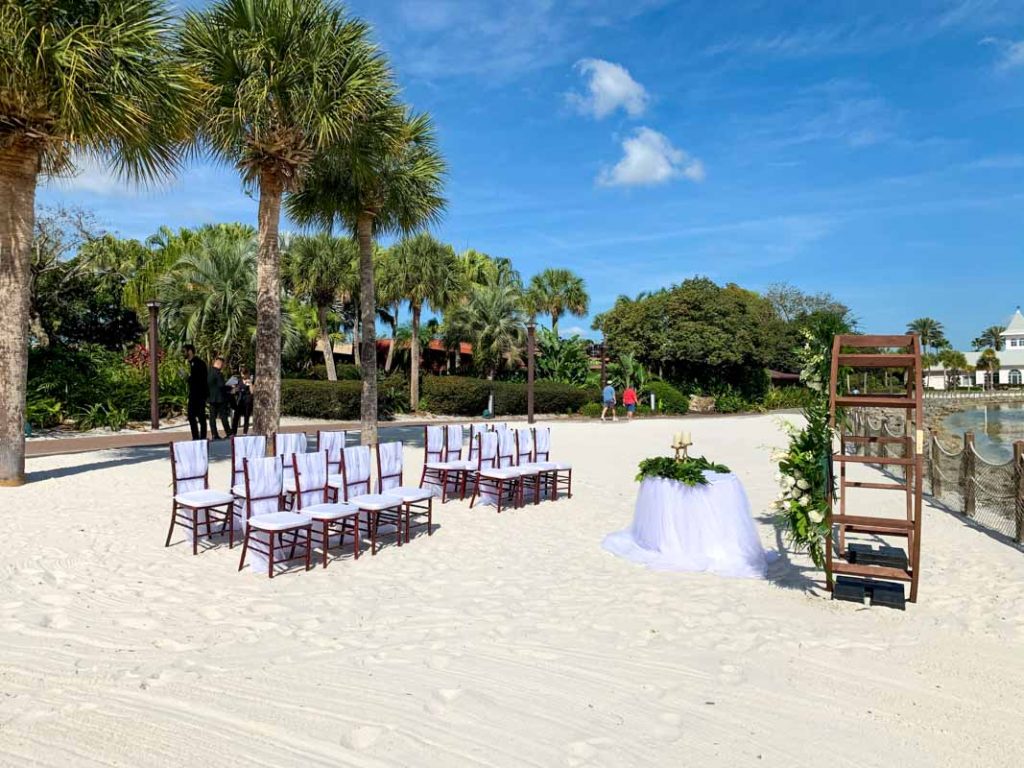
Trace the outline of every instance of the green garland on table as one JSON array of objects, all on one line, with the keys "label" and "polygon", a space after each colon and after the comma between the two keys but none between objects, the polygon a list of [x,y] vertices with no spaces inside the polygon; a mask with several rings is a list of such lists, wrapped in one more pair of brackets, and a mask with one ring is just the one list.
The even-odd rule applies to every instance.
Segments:
[{"label": "green garland on table", "polygon": [[676,459],[672,457],[654,457],[643,460],[639,465],[639,471],[636,477],[636,481],[641,481],[647,478],[660,478],[673,480],[692,487],[700,485],[705,485],[709,482],[704,475],[705,471],[725,474],[731,472],[727,466],[712,462],[702,456],[693,458]]}]

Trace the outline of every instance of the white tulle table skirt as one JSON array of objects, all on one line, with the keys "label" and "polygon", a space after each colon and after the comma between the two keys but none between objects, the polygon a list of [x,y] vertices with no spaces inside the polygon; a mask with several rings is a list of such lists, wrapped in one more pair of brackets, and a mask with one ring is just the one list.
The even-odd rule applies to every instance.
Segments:
[{"label": "white tulle table skirt", "polygon": [[743,485],[734,474],[707,473],[708,485],[691,487],[673,480],[649,478],[642,481],[637,498],[633,523],[629,528],[607,535],[601,545],[615,555],[662,570],[708,571],[722,576],[748,578],[765,578],[766,557],[751,516],[749,504]]}]

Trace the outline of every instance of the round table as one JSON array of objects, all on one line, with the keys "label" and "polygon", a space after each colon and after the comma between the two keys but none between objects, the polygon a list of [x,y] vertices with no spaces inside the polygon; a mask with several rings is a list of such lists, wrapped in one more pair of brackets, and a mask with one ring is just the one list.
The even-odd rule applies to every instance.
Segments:
[{"label": "round table", "polygon": [[750,507],[744,488],[736,475],[705,472],[709,484],[691,487],[677,481],[660,478],[647,478],[642,481],[638,494],[631,527],[605,536],[602,547],[615,555],[662,570],[708,571],[723,576],[749,578],[765,578],[766,556],[750,513]]}]

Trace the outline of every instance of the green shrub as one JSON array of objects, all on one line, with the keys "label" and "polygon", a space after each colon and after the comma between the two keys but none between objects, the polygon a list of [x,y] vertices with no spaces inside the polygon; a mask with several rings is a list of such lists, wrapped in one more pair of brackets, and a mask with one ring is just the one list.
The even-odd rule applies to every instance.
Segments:
[{"label": "green shrub", "polygon": [[[553,414],[575,413],[592,398],[592,393],[588,390],[567,384],[550,381],[536,381],[534,388],[534,409],[536,413]],[[526,383],[502,382],[495,382],[494,391],[495,395],[494,406],[495,415],[519,415],[527,413],[527,387]]]},{"label": "green shrub", "polygon": [[[337,380],[342,381],[351,381],[362,380],[361,371],[359,367],[351,363],[344,364],[336,363],[336,370]],[[289,378],[306,378],[324,381],[328,380],[326,364],[316,364],[311,366],[302,374],[297,374]]]},{"label": "green shrub", "polygon": [[810,404],[814,396],[811,390],[803,386],[791,386],[778,388],[774,387],[769,390],[764,399],[764,406],[767,410],[790,409],[801,409]]},{"label": "green shrub", "polygon": [[745,398],[739,392],[728,391],[720,394],[715,397],[715,411],[724,414],[763,410],[761,405],[751,402]]},{"label": "green shrub", "polygon": [[434,413],[451,415],[480,416],[486,408],[490,392],[495,382],[474,378],[455,376],[424,376],[421,381],[421,408]]},{"label": "green shrub", "polygon": [[[360,416],[360,409],[362,386],[361,382],[345,381],[332,382],[297,379],[284,379],[281,384],[281,403],[282,415],[337,420],[358,420]],[[389,388],[385,387],[378,390],[378,417],[383,420],[392,418],[395,412],[393,396]]]},{"label": "green shrub", "polygon": [[63,422],[65,416],[63,403],[52,397],[35,394],[29,394],[27,402],[26,417],[29,424],[36,428],[47,428],[56,426]]},{"label": "green shrub", "polygon": [[662,381],[651,381],[646,388],[647,392],[655,395],[657,410],[662,413],[675,414],[686,414],[689,409],[689,398],[669,383]]},{"label": "green shrub", "polygon": [[[490,394],[494,394],[494,415],[521,415],[527,413],[527,384],[520,382],[498,381],[452,376],[424,376],[421,383],[422,409],[435,413],[453,415],[478,416],[487,408]],[[549,381],[537,381],[534,388],[535,412],[553,414],[576,413],[585,403],[599,399],[597,390]]]},{"label": "green shrub", "polygon": [[583,405],[580,410],[580,415],[589,418],[599,418],[601,414],[603,407],[601,403],[593,402],[588,402]]},{"label": "green shrub", "polygon": [[103,404],[93,404],[82,411],[76,418],[76,426],[83,431],[105,427],[113,431],[118,431],[127,426],[129,420],[128,411],[123,408],[115,406],[110,402]]}]

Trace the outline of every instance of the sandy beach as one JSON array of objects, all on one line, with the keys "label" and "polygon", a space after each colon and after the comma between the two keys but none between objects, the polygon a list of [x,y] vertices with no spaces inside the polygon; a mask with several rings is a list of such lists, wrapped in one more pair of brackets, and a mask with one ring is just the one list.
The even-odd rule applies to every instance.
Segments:
[{"label": "sandy beach", "polygon": [[[574,463],[574,498],[501,513],[459,502],[436,507],[436,534],[379,553],[273,579],[236,570],[239,551],[220,544],[193,557],[182,533],[165,549],[171,474],[165,447],[30,459],[30,484],[0,493],[5,532],[0,577],[0,766],[537,766],[1014,766],[1024,753],[1019,693],[1024,689],[1024,557],[1018,549],[940,509],[925,510],[920,601],[903,612],[830,601],[808,559],[786,554],[769,517],[776,490],[769,451],[786,443],[776,416],[609,423],[554,423],[552,457]],[[637,461],[666,452],[673,431],[692,430],[697,452],[729,465],[745,484],[763,545],[782,552],[764,581],[651,571],[603,552],[599,542],[631,520]],[[226,445],[219,445],[211,485],[228,488]],[[418,479],[422,449],[406,448],[406,480]],[[898,512],[902,495],[881,499]]]}]

